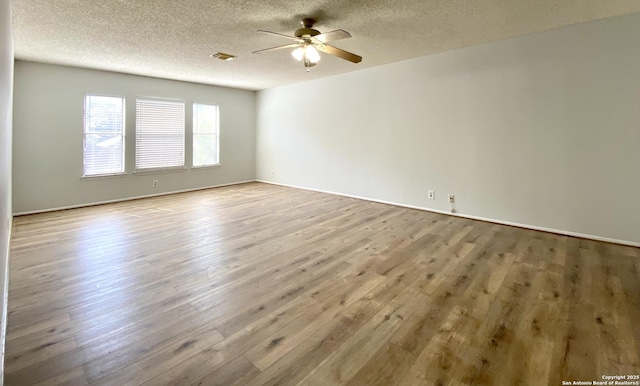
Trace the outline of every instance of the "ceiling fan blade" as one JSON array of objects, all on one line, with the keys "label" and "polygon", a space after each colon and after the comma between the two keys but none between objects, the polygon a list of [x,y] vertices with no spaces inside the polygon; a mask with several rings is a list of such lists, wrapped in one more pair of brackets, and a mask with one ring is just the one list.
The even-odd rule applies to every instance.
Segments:
[{"label": "ceiling fan blade", "polygon": [[351,36],[348,32],[341,29],[337,29],[339,30],[336,30],[320,34],[313,37],[315,39],[323,43],[326,43],[330,41],[338,40],[348,38],[352,37]]},{"label": "ceiling fan blade", "polygon": [[277,36],[286,38],[292,40],[300,42],[304,41],[303,40],[299,38],[282,34],[264,30],[258,30],[258,32],[264,33]]},{"label": "ceiling fan blade", "polygon": [[353,63],[358,63],[362,61],[362,57],[327,44],[320,44],[315,47],[321,51],[328,54],[344,59]]},{"label": "ceiling fan blade", "polygon": [[279,46],[269,48],[256,51],[253,51],[254,54],[277,50],[281,49],[298,47],[301,45],[298,43],[293,43],[291,44],[290,44]]}]

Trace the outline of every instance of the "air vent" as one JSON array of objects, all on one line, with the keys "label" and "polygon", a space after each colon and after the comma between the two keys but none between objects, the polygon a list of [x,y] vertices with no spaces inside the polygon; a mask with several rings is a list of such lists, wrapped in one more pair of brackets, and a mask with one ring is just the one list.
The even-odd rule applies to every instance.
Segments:
[{"label": "air vent", "polygon": [[236,58],[236,56],[230,54],[219,52],[218,52],[211,55],[210,56],[215,59],[219,59],[221,60],[228,61],[232,60]]}]

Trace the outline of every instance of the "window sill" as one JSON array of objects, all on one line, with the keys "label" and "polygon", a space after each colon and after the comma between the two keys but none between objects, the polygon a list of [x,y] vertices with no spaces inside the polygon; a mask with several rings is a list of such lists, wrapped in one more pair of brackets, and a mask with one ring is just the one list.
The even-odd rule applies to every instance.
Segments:
[{"label": "window sill", "polygon": [[91,180],[98,179],[126,177],[129,174],[125,172],[123,173],[105,174],[95,175],[81,176],[80,179],[83,180]]},{"label": "window sill", "polygon": [[207,165],[197,166],[193,166],[192,165],[191,170],[198,170],[209,169],[213,169],[221,167],[221,164],[219,163],[217,164]]}]

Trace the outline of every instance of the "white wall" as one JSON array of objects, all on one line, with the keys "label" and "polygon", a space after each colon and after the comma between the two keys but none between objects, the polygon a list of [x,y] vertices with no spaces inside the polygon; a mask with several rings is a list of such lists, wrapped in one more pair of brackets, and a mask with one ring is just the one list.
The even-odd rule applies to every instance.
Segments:
[{"label": "white wall", "polygon": [[9,245],[12,215],[11,202],[12,197],[11,168],[12,120],[12,97],[14,60],[12,26],[11,7],[9,1],[0,1],[0,385],[3,380],[3,372],[6,325],[7,299],[8,271]]},{"label": "white wall", "polygon": [[[450,210],[446,194],[455,193],[457,213],[640,244],[640,14],[636,13],[453,51],[323,79],[257,92],[257,179],[438,210]],[[427,190],[436,190],[436,200],[427,200]]]},{"label": "white wall", "polygon": [[[13,209],[15,214],[169,192],[254,180],[255,176],[255,92],[153,78],[30,62],[16,61],[15,68],[13,155]],[[134,175],[135,103],[136,96],[147,96],[182,99],[187,102],[187,128],[191,125],[190,102],[220,104],[220,167],[155,174]],[[85,93],[126,96],[127,140],[125,154],[127,177],[81,179],[83,165],[83,99]],[[190,164],[191,154],[187,145],[186,162]],[[152,188],[152,180],[159,180],[158,188]]]}]

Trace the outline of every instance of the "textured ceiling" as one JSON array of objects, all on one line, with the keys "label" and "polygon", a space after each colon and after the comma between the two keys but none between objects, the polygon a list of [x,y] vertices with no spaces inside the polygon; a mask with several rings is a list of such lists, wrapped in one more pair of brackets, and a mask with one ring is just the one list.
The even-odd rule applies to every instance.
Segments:
[{"label": "textured ceiling", "polygon": [[[582,22],[640,11],[640,1],[634,0],[373,0],[352,1],[340,0],[309,1],[237,0],[233,1],[187,0],[11,0],[14,16],[15,56],[19,59],[67,65],[256,90],[319,78],[464,47]],[[323,54],[320,62],[307,73],[302,64],[291,57],[289,49],[252,55],[255,50],[290,43],[286,39],[256,32],[261,29],[292,35],[302,17],[309,16],[319,20],[314,27],[323,32],[338,29],[349,31],[354,37],[331,44],[364,57],[363,62],[355,64]],[[238,55],[234,61],[213,60],[210,55],[218,51]]]}]

